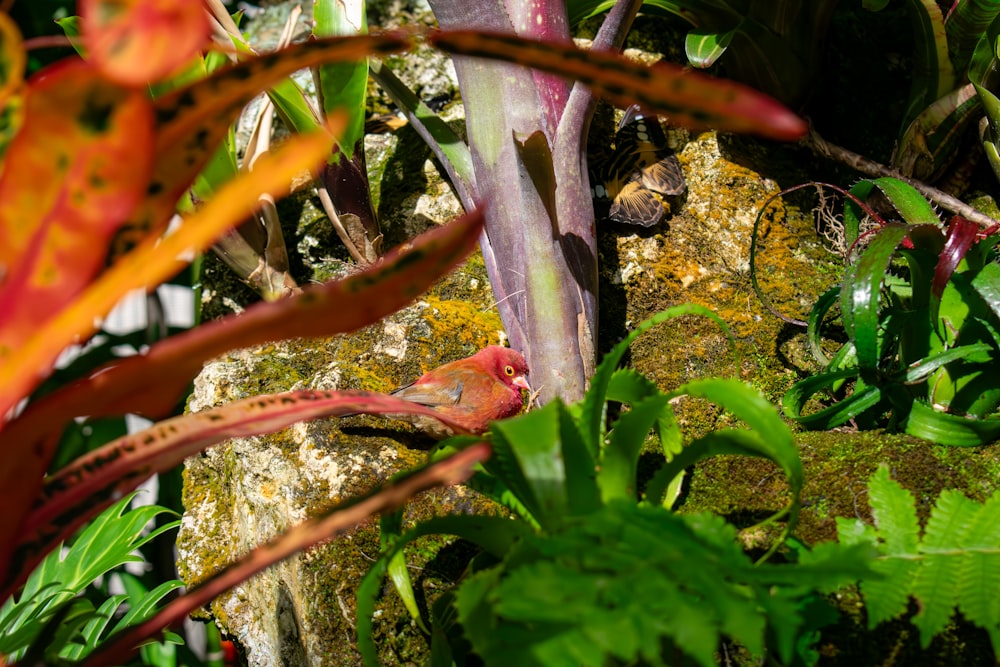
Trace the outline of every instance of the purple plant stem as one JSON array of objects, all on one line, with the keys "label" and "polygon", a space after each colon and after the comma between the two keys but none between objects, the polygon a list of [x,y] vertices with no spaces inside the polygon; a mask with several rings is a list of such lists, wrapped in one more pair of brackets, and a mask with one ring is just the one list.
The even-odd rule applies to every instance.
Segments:
[{"label": "purple plant stem", "polygon": [[[586,88],[510,64],[456,56],[455,64],[465,104],[478,199],[486,204],[486,225],[481,241],[486,266],[512,346],[523,351],[528,361],[533,385],[540,390],[541,403],[558,396],[569,402],[581,399],[595,362],[597,313],[597,268],[596,229],[586,167],[586,134],[594,107],[593,96]],[[570,38],[565,5],[562,1],[526,0],[488,0],[473,5],[455,0],[431,0],[431,5],[443,29],[476,29],[567,42]],[[597,40],[601,48],[619,47],[640,3],[630,0],[615,6]]]}]

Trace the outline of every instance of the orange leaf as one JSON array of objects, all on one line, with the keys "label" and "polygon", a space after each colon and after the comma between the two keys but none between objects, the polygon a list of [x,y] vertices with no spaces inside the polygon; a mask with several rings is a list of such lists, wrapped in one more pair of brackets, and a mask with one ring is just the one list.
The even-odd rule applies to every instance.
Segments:
[{"label": "orange leaf", "polygon": [[19,87],[23,80],[26,61],[26,56],[18,28],[11,18],[5,13],[0,12],[0,107],[4,106],[8,97]]},{"label": "orange leaf", "polygon": [[197,56],[208,43],[211,26],[202,0],[80,0],[81,30],[84,44],[89,56],[106,76],[124,85],[141,86],[167,77]]},{"label": "orange leaf", "polygon": [[8,149],[4,171],[0,178],[0,265],[5,269],[0,287],[0,310],[4,315],[0,338],[0,365],[6,362],[14,351],[44,323],[79,294],[102,268],[110,237],[143,198],[152,171],[151,158],[153,114],[150,103],[142,91],[121,88],[103,79],[91,65],[72,59],[48,69],[30,81],[25,101],[24,123]]},{"label": "orange leaf", "polygon": [[[315,168],[323,162],[334,139],[327,131],[293,138],[280,150],[259,161],[254,171],[232,181],[175,232],[158,242],[152,238],[104,272],[94,284],[41,326],[36,325],[18,352],[0,360],[0,414],[30,392],[40,379],[46,376],[59,352],[74,339],[89,337],[95,330],[96,320],[108,312],[126,293],[135,288],[152,289],[185,266],[187,261],[183,258],[204,250],[224,231],[251,214],[256,207],[258,195],[267,192],[280,197],[289,191],[292,181],[302,170]],[[338,120],[338,132],[345,122],[341,116]]]}]

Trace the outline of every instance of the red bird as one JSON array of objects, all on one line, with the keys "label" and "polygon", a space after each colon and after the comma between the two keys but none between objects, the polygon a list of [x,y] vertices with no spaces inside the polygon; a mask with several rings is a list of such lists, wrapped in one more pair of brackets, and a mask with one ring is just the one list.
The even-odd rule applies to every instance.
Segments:
[{"label": "red bird", "polygon": [[[442,365],[426,373],[412,383],[401,387],[392,392],[394,396],[429,407],[473,433],[484,433],[490,422],[519,414],[523,406],[522,389],[532,391],[525,377],[529,373],[523,355],[511,349],[499,346],[488,346],[472,356]],[[430,435],[439,439],[454,434],[451,430],[435,420],[426,416],[395,414],[389,416],[411,422]]]}]

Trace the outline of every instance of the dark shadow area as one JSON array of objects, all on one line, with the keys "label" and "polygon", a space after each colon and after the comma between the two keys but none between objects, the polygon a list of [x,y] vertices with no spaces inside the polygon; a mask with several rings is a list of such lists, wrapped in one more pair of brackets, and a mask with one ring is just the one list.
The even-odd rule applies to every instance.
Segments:
[{"label": "dark shadow area", "polygon": [[362,438],[383,438],[397,442],[410,449],[421,451],[431,451],[438,441],[423,433],[412,429],[408,430],[406,426],[401,425],[398,429],[387,427],[369,426],[368,425],[342,425],[339,430],[346,435]]},{"label": "dark shadow area", "polygon": [[601,358],[619,341],[627,335],[628,300],[624,285],[610,280],[609,276],[620,276],[621,267],[616,235],[599,229],[597,239],[598,260],[600,268],[598,275],[598,294],[599,301],[597,343],[597,359]]},{"label": "dark shadow area", "polygon": [[278,628],[278,651],[282,667],[306,667],[309,663],[301,638],[299,622],[295,614],[295,605],[290,592],[282,581],[278,589],[278,598],[275,613],[276,624]]},{"label": "dark shadow area", "polygon": [[410,236],[408,230],[401,225],[390,224],[390,213],[398,219],[412,216],[413,210],[405,208],[404,203],[408,200],[415,202],[417,197],[426,191],[428,182],[424,172],[424,164],[431,155],[430,149],[412,127],[404,126],[396,132],[398,143],[384,166],[380,182],[380,193],[378,205],[378,217],[382,224],[382,231],[384,235],[384,248],[388,249],[408,240]]}]

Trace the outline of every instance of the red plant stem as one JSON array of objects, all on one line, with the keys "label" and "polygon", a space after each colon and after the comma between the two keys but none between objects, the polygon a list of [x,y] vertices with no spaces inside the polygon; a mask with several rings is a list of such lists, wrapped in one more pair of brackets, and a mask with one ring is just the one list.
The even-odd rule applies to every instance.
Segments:
[{"label": "red plant stem", "polygon": [[46,36],[40,36],[28,39],[23,42],[23,48],[27,51],[44,48],[66,48],[72,46],[69,39],[63,35],[48,35]]}]

